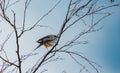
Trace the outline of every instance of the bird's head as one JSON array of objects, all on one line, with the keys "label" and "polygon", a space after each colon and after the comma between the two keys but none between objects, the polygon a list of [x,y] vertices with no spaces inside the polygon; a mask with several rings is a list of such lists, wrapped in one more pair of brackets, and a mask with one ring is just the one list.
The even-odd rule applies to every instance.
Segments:
[{"label": "bird's head", "polygon": [[48,35],[48,39],[49,38],[54,40],[58,38],[58,36],[54,35]]}]

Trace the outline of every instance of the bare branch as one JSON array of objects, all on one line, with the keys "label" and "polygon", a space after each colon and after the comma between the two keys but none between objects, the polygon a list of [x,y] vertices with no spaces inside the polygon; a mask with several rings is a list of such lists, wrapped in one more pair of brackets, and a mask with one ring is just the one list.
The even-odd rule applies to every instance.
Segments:
[{"label": "bare branch", "polygon": [[103,7],[97,10],[95,10],[92,12],[87,15],[90,15],[94,13],[96,13],[109,8],[115,7],[119,7],[120,5],[120,4],[113,4],[115,5],[111,5],[109,6]]},{"label": "bare branch", "polygon": [[52,7],[54,8],[52,8],[46,13],[38,20],[37,21],[29,30],[33,29],[38,23],[50,13],[52,12],[61,1],[62,0],[60,0]]},{"label": "bare branch", "polygon": [[[42,60],[38,65],[33,72],[34,73],[38,70],[38,69],[45,61],[47,57],[53,50],[57,45],[59,41],[61,36],[63,33],[63,32],[69,28],[77,22],[84,17],[88,15],[92,8],[92,4],[91,6],[86,13],[87,14],[85,14],[76,20],[72,23],[71,24],[71,25],[66,28],[65,27],[67,23],[68,23],[70,19],[67,19],[66,21],[67,16],[68,18],[68,13],[66,15],[66,17],[63,24],[62,25],[62,26],[58,35],[58,40],[55,45],[51,48],[52,49],[47,52]],[[90,26],[90,28],[86,31],[82,32],[76,37],[67,45],[69,45],[73,43],[73,41],[76,41],[79,37],[80,39],[80,35],[81,36],[90,32],[91,32],[91,31],[100,21],[106,17],[108,16],[106,16],[104,17],[99,20],[98,19],[98,23],[97,21],[94,25]],[[87,3],[81,7],[77,8],[79,9],[73,13],[74,16],[76,12],[77,13],[81,8],[83,8],[88,5],[91,1],[92,0],[88,1],[88,3]],[[98,70],[95,68],[94,68],[97,72],[98,73]],[[53,55],[49,58],[51,58],[55,55]],[[71,5],[71,1],[69,5],[70,6]],[[67,13],[68,11],[69,13],[69,9],[68,10]],[[65,28],[65,29],[64,30],[64,28]],[[93,67],[94,67],[94,66],[93,65]],[[69,6],[68,9],[69,7],[70,8]]]},{"label": "bare branch", "polygon": [[8,8],[19,2],[19,0],[16,1],[10,4],[10,0],[9,0],[6,6],[6,8]]},{"label": "bare branch", "polygon": [[[34,23],[36,24],[32,24],[34,25],[28,29],[24,30],[22,28],[22,31],[20,35],[19,36],[19,37],[25,32],[29,31],[33,29],[37,26],[38,26],[39,22],[52,12],[57,6],[61,1],[62,0],[60,0],[55,4],[56,5],[52,7],[54,8],[52,8],[39,19]],[[25,13],[24,16],[26,19],[26,10],[23,12]],[[25,22],[25,18],[23,24],[24,27]],[[26,9],[27,9],[27,8],[26,7]]]},{"label": "bare branch", "polygon": [[69,54],[74,61],[83,68],[79,71],[82,72],[82,70],[84,70],[89,73],[90,73],[88,69],[76,60],[72,54],[70,52]]},{"label": "bare branch", "polygon": [[[45,63],[41,64],[44,65],[51,62],[59,60],[63,60],[63,58],[57,57],[55,59],[47,58],[45,61]],[[51,60],[48,60],[49,59]],[[46,61],[47,61],[48,62],[46,62]]]},{"label": "bare branch", "polygon": [[24,32],[25,28],[26,18],[26,13],[29,5],[31,1],[32,0],[26,0],[25,5],[24,11],[23,20],[22,30],[19,36],[20,37],[25,31]]},{"label": "bare branch", "polygon": [[32,56],[39,54],[37,53],[32,53],[34,52],[27,54],[28,55],[23,55],[21,56],[21,60],[22,62],[28,58]]},{"label": "bare branch", "polygon": [[76,10],[74,11],[76,12],[73,12],[72,16],[76,15],[77,12],[84,8],[89,4],[91,4],[89,3],[93,1],[91,0],[89,0],[87,3],[82,6],[81,6]]},{"label": "bare branch", "polygon": [[73,0],[70,0],[70,2],[68,6],[68,10],[67,11],[65,20],[67,21],[68,20],[68,16],[69,14],[72,1]]},{"label": "bare branch", "polygon": [[[63,52],[68,54],[71,55],[71,54],[76,55],[80,57],[86,61],[95,69],[97,73],[99,73],[98,69],[93,65],[93,61],[91,61],[85,57],[81,55],[74,52],[63,50],[55,50],[58,52]],[[94,64],[96,64],[95,62]],[[53,52],[54,52],[54,51],[53,50]]]},{"label": "bare branch", "polygon": [[11,62],[10,62],[2,57],[1,55],[0,58],[1,59],[11,65],[13,65],[17,67],[19,66],[15,64]]},{"label": "bare branch", "polygon": [[[25,71],[27,72],[25,73],[35,73],[44,65],[58,60],[62,60],[61,56],[59,56],[55,57],[60,53],[68,54],[78,65],[82,67],[82,69],[80,69],[79,73],[83,71],[84,70],[89,73],[91,73],[87,67],[88,66],[85,66],[80,62],[78,60],[76,57],[76,56],[83,60],[86,64],[86,61],[88,65],[95,70],[96,73],[99,73],[97,67],[101,67],[101,66],[94,62],[90,60],[86,57],[78,53],[78,49],[77,52],[76,52],[72,50],[73,46],[82,44],[86,44],[89,42],[87,41],[79,41],[80,38],[89,33],[98,31],[102,29],[104,27],[102,26],[99,28],[96,26],[100,24],[99,23],[107,17],[111,15],[111,13],[109,12],[104,12],[104,10],[105,10],[112,7],[116,7],[120,6],[120,4],[114,4],[107,6],[101,6],[97,8],[96,9],[98,1],[99,0],[85,0],[87,1],[79,0],[67,0],[69,1],[65,15],[63,19],[63,23],[62,23],[58,33],[57,36],[58,38],[53,47],[44,54],[38,58],[34,65],[33,65]],[[32,1],[33,0],[25,0],[25,5],[23,11],[22,28],[21,26],[18,30],[19,25],[17,25],[17,19],[16,14],[17,14],[11,7],[12,13],[12,20],[11,17],[6,13],[10,12],[8,8],[9,8],[21,0],[15,0],[15,2],[12,2],[12,0],[0,0],[0,17],[7,22],[10,27],[12,27],[13,32],[8,35],[8,36],[2,44],[1,46],[0,53],[4,53],[4,56],[0,56],[1,62],[2,60],[1,70],[0,72],[2,72],[10,67],[11,69],[8,73],[16,72],[22,73],[22,69],[23,69],[22,63],[28,59],[29,57],[33,57],[34,55],[38,55],[38,53],[34,53],[35,51],[30,52],[26,54],[21,53],[20,50],[20,38],[25,32],[33,30],[36,27],[47,27],[49,26],[39,25],[40,21],[41,21],[46,17],[58,6],[61,1],[62,0],[60,0],[46,13],[43,16],[36,20],[34,24],[31,25],[33,26],[26,28],[27,9]],[[65,40],[67,41],[66,43],[59,46],[58,46],[61,41],[61,40],[63,37],[62,35],[71,28],[79,22],[80,21],[82,21],[85,27],[86,28],[80,29],[83,32],[77,32],[77,34],[70,38],[72,39],[69,40]],[[16,55],[16,60],[12,62],[11,61],[8,57],[4,46],[11,36],[14,31],[14,36],[13,39],[15,39]],[[84,19],[88,17],[92,17],[90,19],[90,23],[86,22],[88,21]],[[49,70],[46,69],[42,69],[41,72],[42,73],[43,73]],[[99,15],[101,16],[96,19],[95,20],[95,15]],[[64,73],[68,73],[65,71],[61,72]]]},{"label": "bare branch", "polygon": [[11,34],[8,34],[7,38],[5,40],[1,46],[0,44],[1,47],[0,52],[3,50],[5,49],[3,49],[6,43],[10,38],[13,32],[9,33]]}]

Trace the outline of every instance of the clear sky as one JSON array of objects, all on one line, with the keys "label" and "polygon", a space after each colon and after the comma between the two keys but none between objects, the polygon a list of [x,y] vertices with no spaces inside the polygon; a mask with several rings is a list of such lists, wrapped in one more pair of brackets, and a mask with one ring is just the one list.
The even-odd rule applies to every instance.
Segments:
[{"label": "clear sky", "polygon": [[[102,66],[102,68],[99,68],[100,72],[101,73],[120,73],[120,7],[116,7],[118,8],[113,8],[108,10],[114,13],[99,24],[104,25],[103,29],[97,32],[91,33],[83,37],[82,41],[83,39],[88,40],[89,43],[85,45],[80,46],[76,46],[73,48],[80,48],[80,52],[84,53],[88,58]],[[26,50],[21,50],[21,52],[26,53],[30,52],[29,51],[33,50],[34,47],[38,45],[36,42],[39,38],[49,34],[56,34],[60,31],[58,29],[60,28],[62,23],[63,23],[63,19],[65,14],[66,7],[68,3],[66,0],[62,0],[60,4],[55,8],[52,13],[51,13],[44,19],[38,24],[42,25],[47,26],[49,27],[43,27],[37,28],[34,30],[25,34],[24,35],[21,40],[21,44],[19,45],[22,45],[21,48],[26,48]],[[36,0],[38,1],[32,0],[27,12],[26,28],[30,27],[36,20],[44,14],[58,2],[58,0]],[[68,57],[68,60],[55,62],[56,63],[51,63],[47,65],[48,70],[49,71],[45,73],[61,73],[63,69],[64,70],[68,71],[68,73],[72,73],[74,72],[78,73],[79,69],[78,66],[74,65],[75,63],[72,61],[68,61],[69,59]],[[23,7],[23,1],[25,0],[20,0],[20,3],[22,4],[17,3],[15,7],[14,6],[10,7],[14,9],[12,10],[15,10],[16,14],[18,20],[17,21],[18,25],[20,25],[22,20],[21,20],[23,12],[22,13]],[[11,27],[7,26],[7,24],[1,21],[3,20],[1,19],[0,26],[1,31],[2,29],[2,34],[0,34],[0,39],[5,39],[7,35],[4,33],[8,33],[7,34],[11,32]],[[63,35],[64,39],[60,40],[62,41],[66,39],[71,39],[67,37],[69,36],[74,36],[78,30],[74,31],[72,30],[77,29],[79,28],[79,27],[73,27],[68,33],[67,31],[65,35]],[[14,52],[9,49],[12,48],[14,48],[13,41],[11,38],[9,41],[11,43],[6,45],[6,49],[10,50],[11,51],[7,51],[7,53],[11,54],[11,57],[16,54],[11,52]],[[106,4],[111,4],[106,0],[101,0],[101,3]],[[47,51],[45,50],[43,50],[41,46],[40,51],[45,52]],[[120,0],[116,0],[115,4],[116,3],[120,3]],[[32,61],[34,62],[34,59],[38,57],[37,55],[36,57],[31,60]],[[32,64],[31,63],[29,60],[28,66]],[[8,15],[11,16],[12,13],[9,13],[8,11]],[[74,67],[69,67],[69,65],[70,64]],[[1,43],[4,40],[0,40]],[[58,67],[59,65],[60,69],[56,67]],[[68,67],[67,69],[63,67]],[[25,70],[27,67],[26,65]],[[60,64],[63,63],[63,65]],[[61,42],[60,45],[62,44]],[[75,72],[73,71],[76,70]],[[29,50],[30,48],[31,50]],[[104,1],[106,2],[103,2]],[[83,48],[85,49],[82,49]],[[41,53],[40,54],[41,56]],[[54,64],[56,65],[53,65]],[[76,69],[73,69],[74,68]],[[70,72],[69,71],[70,69]]]}]

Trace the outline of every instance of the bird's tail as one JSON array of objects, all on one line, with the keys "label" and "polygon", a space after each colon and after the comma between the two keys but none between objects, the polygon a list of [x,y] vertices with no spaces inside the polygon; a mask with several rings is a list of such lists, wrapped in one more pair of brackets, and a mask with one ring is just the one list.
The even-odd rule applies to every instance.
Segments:
[{"label": "bird's tail", "polygon": [[41,45],[38,45],[33,51],[37,50]]}]

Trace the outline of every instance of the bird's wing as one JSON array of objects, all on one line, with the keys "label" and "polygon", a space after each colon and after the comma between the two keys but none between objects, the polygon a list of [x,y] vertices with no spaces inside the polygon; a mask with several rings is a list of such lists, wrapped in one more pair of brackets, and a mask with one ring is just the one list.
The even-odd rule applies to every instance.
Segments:
[{"label": "bird's wing", "polygon": [[49,40],[49,36],[46,36],[42,38],[37,41],[39,43],[43,42],[44,41]]}]

